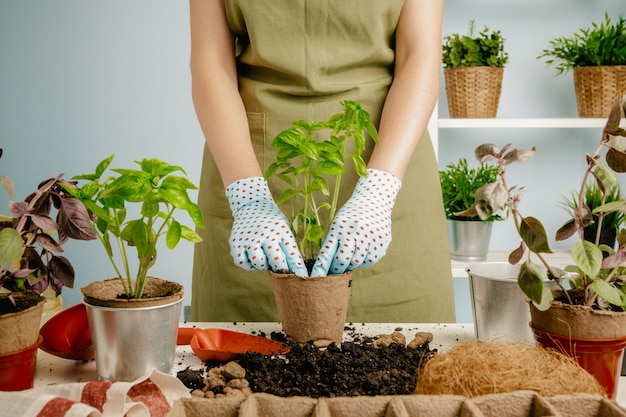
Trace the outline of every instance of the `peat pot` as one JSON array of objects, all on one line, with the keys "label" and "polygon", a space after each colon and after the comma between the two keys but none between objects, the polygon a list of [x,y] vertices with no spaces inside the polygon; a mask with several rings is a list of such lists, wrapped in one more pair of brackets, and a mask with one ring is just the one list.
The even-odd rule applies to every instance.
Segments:
[{"label": "peat pot", "polygon": [[481,341],[496,340],[511,342],[521,342],[536,343],[529,325],[530,315],[525,295],[520,288],[517,281],[520,265],[512,265],[507,262],[491,262],[471,265],[465,269],[468,274],[472,311],[476,338]]},{"label": "peat pot", "polygon": [[[118,278],[93,283],[82,289],[95,353],[96,365],[99,379],[109,381],[132,381],[148,374],[154,369],[166,373],[171,373],[175,356],[178,329],[183,299],[183,287],[177,283],[149,277],[146,283],[146,298],[138,299],[117,299],[117,294],[124,293]],[[105,305],[110,301],[112,306]]]},{"label": "peat pot", "polygon": [[277,274],[270,271],[270,277],[278,312],[284,333],[289,337],[301,343],[312,341],[318,346],[326,346],[333,342],[340,344],[342,340],[347,313],[351,283],[351,272],[339,275],[329,275],[324,277],[310,278],[302,278],[292,274]]},{"label": "peat pot", "polygon": [[467,261],[483,261],[487,259],[492,230],[492,222],[454,220],[448,219],[448,233],[452,260]]}]

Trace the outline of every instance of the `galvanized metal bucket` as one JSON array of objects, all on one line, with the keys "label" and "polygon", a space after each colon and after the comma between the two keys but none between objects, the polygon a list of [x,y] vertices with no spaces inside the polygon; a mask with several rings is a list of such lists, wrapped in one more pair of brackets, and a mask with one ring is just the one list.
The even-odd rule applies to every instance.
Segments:
[{"label": "galvanized metal bucket", "polygon": [[475,334],[478,340],[485,341],[528,342],[534,344],[534,337],[529,325],[530,319],[529,307],[524,294],[519,287],[517,280],[520,265],[512,265],[506,262],[495,262],[471,265],[466,268],[468,275]]},{"label": "galvanized metal bucket", "polygon": [[132,381],[148,374],[154,369],[167,373],[171,372],[175,356],[178,326],[181,313],[183,298],[169,304],[140,308],[113,308],[96,306],[86,303],[90,329],[94,346],[97,371],[100,380],[113,381]]},{"label": "galvanized metal bucket", "polygon": [[448,220],[448,233],[452,260],[469,261],[483,261],[487,259],[492,231],[492,222],[472,221]]}]

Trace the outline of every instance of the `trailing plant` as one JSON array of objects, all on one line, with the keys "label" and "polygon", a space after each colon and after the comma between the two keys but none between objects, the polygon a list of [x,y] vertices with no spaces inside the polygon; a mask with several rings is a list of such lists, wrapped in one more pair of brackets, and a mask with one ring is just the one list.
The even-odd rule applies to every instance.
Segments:
[{"label": "trailing plant", "polygon": [[[476,191],[483,185],[496,181],[498,174],[498,167],[488,164],[481,163],[478,167],[469,168],[467,158],[460,158],[457,163],[449,163],[444,169],[439,171],[439,174],[445,212],[448,219],[455,220],[482,221],[474,207],[474,200]],[[487,222],[505,219],[499,211],[485,220]]]},{"label": "trailing plant", "polygon": [[[0,214],[0,287],[9,292],[34,292],[41,295],[49,286],[59,296],[64,286],[73,287],[75,276],[73,267],[68,259],[60,254],[64,251],[62,245],[70,239],[89,240],[96,238],[91,226],[88,213],[84,206],[66,190],[77,190],[76,183],[63,179],[61,173],[55,177],[44,180],[22,201],[9,201],[9,214]],[[0,311],[11,312],[19,310],[14,297],[10,295],[0,298]],[[11,200],[13,199],[14,185],[13,180],[6,176],[0,176],[0,181]]]},{"label": "trailing plant", "polygon": [[[512,149],[507,145],[500,149],[492,144],[483,144],[476,148],[475,153],[478,161],[495,163],[500,171],[497,181],[482,187],[476,194],[475,206],[481,217],[486,218],[504,203],[511,211],[515,226],[522,240],[519,247],[509,255],[509,262],[515,264],[522,262],[518,278],[521,289],[540,310],[547,310],[553,302],[553,293],[544,283],[544,276],[530,255],[534,254],[547,270],[547,277],[558,285],[570,304],[576,303],[603,309],[626,310],[626,298],[624,282],[626,275],[626,229],[620,228],[617,234],[618,245],[616,249],[594,242],[587,241],[584,237],[584,229],[594,221],[592,216],[596,216],[600,224],[609,213],[626,213],[626,200],[620,199],[608,203],[606,196],[616,184],[616,173],[626,173],[626,130],[620,127],[626,108],[626,97],[622,97],[615,102],[601,135],[599,143],[593,153],[585,155],[587,165],[578,192],[578,201],[572,217],[556,233],[556,240],[561,241],[577,235],[571,250],[573,264],[564,269],[570,273],[569,286],[583,294],[580,300],[570,296],[571,290],[566,287],[565,278],[549,265],[543,254],[551,252],[545,228],[537,218],[523,215],[518,208],[520,195],[507,187],[506,171],[510,164],[526,162],[535,154],[535,148],[530,150]],[[583,201],[589,185],[595,183],[601,192],[603,204],[591,210]],[[605,162],[601,160],[603,149]],[[609,253],[605,258],[602,251]]]},{"label": "trailing plant", "polygon": [[[337,210],[341,178],[346,169],[346,158],[351,161],[358,175],[367,176],[366,165],[362,157],[366,144],[367,134],[378,144],[378,134],[369,114],[360,103],[343,99],[344,112],[332,116],[326,121],[295,121],[292,127],[278,134],[273,140],[271,146],[278,149],[276,159],[265,172],[265,178],[276,176],[288,184],[288,188],[276,199],[278,204],[288,202],[290,206],[290,223],[304,261],[315,260]],[[349,140],[354,142],[354,153],[347,155]],[[328,137],[322,141],[317,137],[324,131],[328,132]]]},{"label": "trailing plant", "polygon": [[475,20],[470,20],[469,35],[452,34],[446,36],[444,39],[442,60],[445,68],[455,68],[481,66],[504,67],[508,60],[508,54],[504,49],[504,39],[499,30],[491,31],[486,25],[483,30],[476,35],[475,32]]},{"label": "trailing plant", "polygon": [[576,33],[568,37],[558,37],[548,42],[550,47],[542,51],[538,58],[548,58],[544,61],[549,65],[554,65],[558,76],[576,67],[591,66],[603,66],[626,65],[626,21],[622,15],[618,17],[617,22],[613,23],[605,11],[605,20],[599,23],[593,22],[591,28],[582,28]]},{"label": "trailing plant", "polygon": [[[164,236],[167,248],[174,249],[182,238],[191,242],[200,242],[201,238],[197,233],[174,218],[174,213],[178,210],[186,211],[196,227],[203,228],[203,218],[201,210],[190,198],[187,190],[198,188],[186,178],[186,173],[181,167],[171,165],[158,159],[145,159],[136,162],[141,169],[111,169],[113,175],[103,176],[115,156],[111,156],[98,163],[94,173],[75,176],[74,179],[87,181],[78,191],[67,189],[83,203],[92,214],[92,227],[106,251],[107,256],[123,286],[127,298],[142,298],[148,270],[154,265],[157,259],[157,243]],[[138,262],[136,271],[131,271],[128,249],[135,248]],[[133,214],[127,205],[137,204],[138,213],[136,218],[127,218]],[[173,174],[181,171],[185,176]]]}]

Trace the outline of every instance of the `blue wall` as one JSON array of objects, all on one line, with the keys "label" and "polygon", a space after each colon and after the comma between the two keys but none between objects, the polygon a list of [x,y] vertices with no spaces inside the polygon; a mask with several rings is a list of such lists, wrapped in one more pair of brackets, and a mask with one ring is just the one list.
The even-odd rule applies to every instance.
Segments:
[{"label": "blue wall", "polygon": [[[189,47],[188,9],[186,1],[58,0],[1,0],[0,7],[0,145],[5,151],[0,164],[0,173],[11,176],[16,181],[16,199],[21,199],[43,179],[63,172],[67,177],[91,171],[99,161],[111,154],[116,154],[114,166],[126,166],[143,157],[156,157],[185,167],[191,179],[198,182],[203,141],[191,103],[188,63]],[[576,113],[571,74],[560,77],[535,58],[553,37],[570,34],[602,18],[606,9],[613,15],[626,12],[625,0],[512,0],[447,0],[444,33],[467,32],[468,20],[475,19],[478,30],[485,25],[502,31],[511,58],[505,74],[499,117],[574,117]],[[562,212],[557,206],[559,194],[569,192],[579,179],[584,152],[590,150],[600,136],[598,131],[538,131],[534,130],[466,131],[441,131],[439,156],[442,165],[461,156],[471,156],[475,146],[487,140],[500,144],[511,142],[520,147],[538,146],[537,156],[525,166],[511,168],[511,182],[526,186],[527,195],[523,204],[524,212],[540,217],[554,231],[562,221]],[[110,276],[112,271],[98,242],[69,243],[65,251],[77,271],[77,287],[64,291],[65,306],[77,303],[82,299],[78,288],[89,282]],[[162,249],[152,275],[177,279],[190,290],[192,246],[183,242],[174,252]],[[510,237],[510,222],[500,222],[494,229],[492,249],[508,249],[516,244]],[[441,117],[448,116],[442,85]],[[1,195],[0,208],[7,206],[7,198]]]}]

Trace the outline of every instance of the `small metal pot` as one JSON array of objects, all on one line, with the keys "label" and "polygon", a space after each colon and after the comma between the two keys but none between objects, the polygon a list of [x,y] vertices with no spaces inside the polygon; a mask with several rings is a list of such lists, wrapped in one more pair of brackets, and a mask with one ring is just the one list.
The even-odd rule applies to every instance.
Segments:
[{"label": "small metal pot", "polygon": [[89,324],[95,352],[96,365],[99,379],[109,381],[132,381],[148,374],[154,369],[168,374],[172,370],[177,342],[177,334],[183,300],[182,298],[168,304],[141,308],[115,308],[96,306],[86,303]]}]

